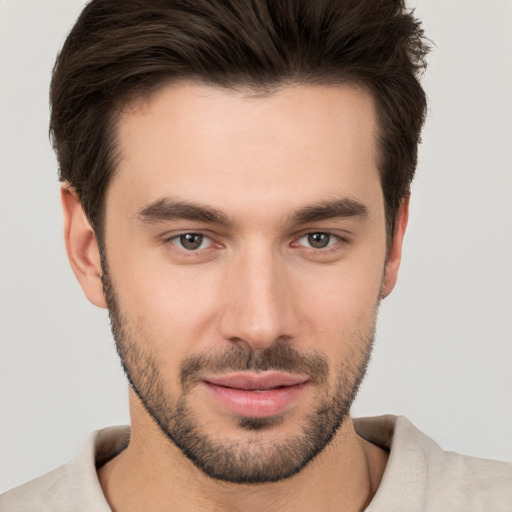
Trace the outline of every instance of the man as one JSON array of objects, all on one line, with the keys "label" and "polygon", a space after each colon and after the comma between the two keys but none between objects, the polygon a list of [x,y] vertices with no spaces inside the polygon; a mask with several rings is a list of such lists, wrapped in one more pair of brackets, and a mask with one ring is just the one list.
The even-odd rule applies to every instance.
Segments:
[{"label": "man", "polygon": [[510,504],[508,465],[445,453],[404,419],[382,418],[352,422],[349,412],[371,352],[378,304],[395,286],[408,212],[409,188],[416,162],[416,149],[425,110],[425,98],[415,76],[427,51],[417,22],[396,2],[215,2],[93,2],[87,7],[71,33],[58,60],[52,86],[52,131],[61,169],[66,248],[73,270],[90,302],[109,309],[118,351],[130,383],[131,430],[105,430],[91,437],[74,463],[6,494],[0,503],[7,510],[46,509],[121,510],[471,510],[505,510]]}]

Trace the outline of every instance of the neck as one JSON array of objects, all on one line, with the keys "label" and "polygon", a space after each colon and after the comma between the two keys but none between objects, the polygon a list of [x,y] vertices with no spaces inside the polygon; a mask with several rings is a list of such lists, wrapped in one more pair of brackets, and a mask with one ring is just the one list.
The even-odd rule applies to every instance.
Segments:
[{"label": "neck", "polygon": [[132,411],[132,432],[129,445],[123,452],[103,466],[99,471],[100,483],[111,508],[117,512],[152,510],[157,511],[172,510],[189,511],[214,510],[251,512],[264,510],[277,511],[343,510],[348,512],[363,510],[368,504],[378,488],[385,467],[387,455],[382,450],[358,437],[348,417],[332,441],[317,457],[295,476],[275,483],[241,485],[223,482],[209,477],[193,465],[174,444],[168,440],[146,413],[136,414]]}]

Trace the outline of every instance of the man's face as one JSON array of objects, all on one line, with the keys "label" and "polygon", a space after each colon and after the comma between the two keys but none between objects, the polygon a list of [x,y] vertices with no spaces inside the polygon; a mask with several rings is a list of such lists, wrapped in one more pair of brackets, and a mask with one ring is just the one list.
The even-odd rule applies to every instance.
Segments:
[{"label": "man's face", "polygon": [[384,205],[376,160],[374,106],[368,94],[352,87],[292,86],[262,97],[191,84],[164,87],[150,98],[127,106],[118,123],[121,161],[106,194],[104,283],[118,349],[129,378],[144,407],[168,437],[201,469],[214,478],[238,482],[275,481],[295,473],[324,448],[346,418],[370,354],[385,268],[386,246]]}]

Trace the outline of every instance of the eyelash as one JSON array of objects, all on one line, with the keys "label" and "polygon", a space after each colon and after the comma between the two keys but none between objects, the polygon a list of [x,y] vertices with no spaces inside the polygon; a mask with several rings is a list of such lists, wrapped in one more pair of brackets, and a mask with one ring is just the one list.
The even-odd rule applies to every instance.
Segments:
[{"label": "eyelash", "polygon": [[[319,256],[326,256],[337,252],[349,243],[348,239],[328,231],[308,231],[295,238],[290,247],[302,247],[311,254]],[[214,245],[222,248],[222,244],[215,242],[211,236],[199,231],[187,231],[176,234],[163,240],[163,244],[171,244],[187,257],[196,257],[203,254]],[[187,249],[178,245],[180,238],[189,235],[193,235],[203,237],[201,246],[206,238],[210,242],[207,247],[194,249]],[[329,243],[326,247],[320,248],[309,247],[305,245],[299,244],[300,240],[310,236],[317,235],[326,235],[330,237]],[[334,239],[333,243],[330,242]]]},{"label": "eyelash", "polygon": [[[329,237],[329,242],[327,243],[329,244],[324,247],[313,247],[309,246],[308,248],[314,249],[317,250],[328,249],[326,248],[331,247],[341,240],[339,236],[329,232],[319,231],[315,231],[313,232],[309,232],[304,234],[298,238],[297,243],[301,240],[316,235],[325,235]],[[335,243],[331,243],[333,238]]]},{"label": "eyelash", "polygon": [[[169,246],[174,250],[178,251],[179,255],[186,258],[200,258],[211,252],[213,246],[216,245],[221,248],[221,244],[215,242],[211,236],[199,231],[188,231],[186,232],[182,232],[166,238],[162,241],[164,245]],[[207,247],[194,249],[187,249],[179,243],[181,237],[187,236],[188,235],[193,235],[203,237],[201,244],[202,246],[205,240],[210,242]]]}]

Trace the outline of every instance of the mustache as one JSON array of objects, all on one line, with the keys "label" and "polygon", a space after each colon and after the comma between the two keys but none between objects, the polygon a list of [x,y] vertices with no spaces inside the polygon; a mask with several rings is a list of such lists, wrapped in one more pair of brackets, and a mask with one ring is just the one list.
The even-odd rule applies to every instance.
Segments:
[{"label": "mustache", "polygon": [[279,370],[308,376],[313,383],[320,384],[327,382],[329,371],[328,359],[318,352],[306,353],[301,353],[289,344],[275,344],[262,351],[255,351],[248,347],[236,345],[223,353],[203,353],[190,356],[183,361],[180,371],[180,378],[183,389],[188,390],[203,374],[219,374],[231,371],[250,371],[259,372],[273,370]]}]

